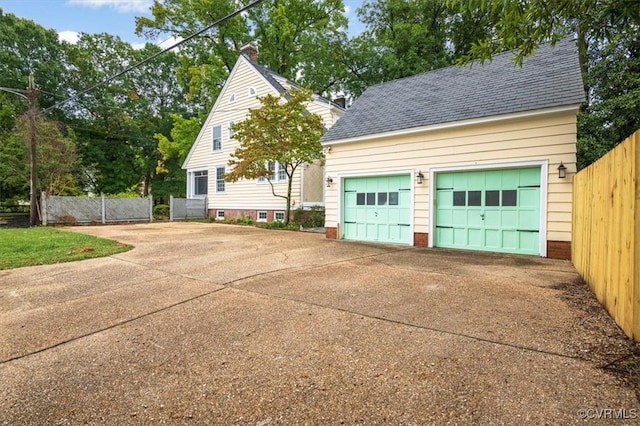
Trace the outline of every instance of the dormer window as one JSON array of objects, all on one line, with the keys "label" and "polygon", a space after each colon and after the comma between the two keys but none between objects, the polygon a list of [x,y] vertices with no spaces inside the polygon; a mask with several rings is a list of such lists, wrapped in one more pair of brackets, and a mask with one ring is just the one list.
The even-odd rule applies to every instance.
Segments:
[{"label": "dormer window", "polygon": [[229,103],[230,103],[234,102],[236,97],[235,94],[236,93],[232,93],[229,98]]}]

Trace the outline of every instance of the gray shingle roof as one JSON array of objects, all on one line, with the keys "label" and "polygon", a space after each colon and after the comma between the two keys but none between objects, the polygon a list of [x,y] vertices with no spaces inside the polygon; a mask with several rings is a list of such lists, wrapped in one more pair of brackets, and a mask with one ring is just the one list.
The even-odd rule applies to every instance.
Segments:
[{"label": "gray shingle roof", "polygon": [[576,45],[571,39],[564,39],[554,46],[544,45],[532,56],[525,59],[522,67],[515,66],[511,52],[493,56],[493,61],[481,65],[477,63],[470,67],[449,67],[384,83],[368,88],[337,123],[322,137],[321,142],[325,142],[406,129],[552,107],[580,104],[585,98]]},{"label": "gray shingle roof", "polygon": [[[281,94],[285,93],[287,91],[278,80],[278,78],[285,80],[289,86],[294,87],[300,87],[298,84],[272,71],[268,68],[262,65],[251,60],[247,55],[243,54],[243,55],[247,60],[250,65],[259,73]],[[340,105],[338,105],[332,101],[319,95],[316,95],[320,98],[338,108],[344,110]]]}]

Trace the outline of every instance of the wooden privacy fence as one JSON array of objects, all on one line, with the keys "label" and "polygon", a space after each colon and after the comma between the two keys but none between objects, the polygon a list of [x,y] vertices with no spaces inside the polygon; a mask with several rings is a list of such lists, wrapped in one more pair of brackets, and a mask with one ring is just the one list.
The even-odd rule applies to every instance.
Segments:
[{"label": "wooden privacy fence", "polygon": [[42,206],[42,217],[43,225],[54,224],[79,224],[137,222],[151,222],[153,218],[153,202],[152,197],[144,198],[136,198],[88,197],[53,196],[43,193],[41,198]]},{"label": "wooden privacy fence", "polygon": [[610,314],[628,336],[640,341],[640,131],[638,131],[599,160],[576,175],[573,184],[573,227],[572,260],[575,267]]}]

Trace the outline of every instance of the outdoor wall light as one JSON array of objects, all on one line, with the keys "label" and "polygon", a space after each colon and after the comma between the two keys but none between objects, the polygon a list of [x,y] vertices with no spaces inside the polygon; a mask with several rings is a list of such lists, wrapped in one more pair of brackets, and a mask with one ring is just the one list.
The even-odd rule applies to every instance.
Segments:
[{"label": "outdoor wall light", "polygon": [[327,185],[325,186],[330,187],[331,187],[332,182],[333,184],[333,180],[329,175],[326,179],[326,183]]},{"label": "outdoor wall light", "polygon": [[566,176],[566,165],[565,167],[562,161],[561,163],[557,168],[558,172],[558,176],[560,179],[564,179]]},{"label": "outdoor wall light", "polygon": [[416,178],[417,184],[421,185],[423,182],[424,176],[421,171],[419,171],[416,176]]}]

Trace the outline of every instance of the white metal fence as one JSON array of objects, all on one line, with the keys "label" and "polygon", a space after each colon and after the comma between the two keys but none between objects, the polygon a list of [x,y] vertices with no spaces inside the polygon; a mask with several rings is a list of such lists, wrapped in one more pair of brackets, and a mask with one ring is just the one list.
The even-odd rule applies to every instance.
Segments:
[{"label": "white metal fence", "polygon": [[90,197],[52,196],[42,193],[42,221],[44,225],[53,224],[77,224],[139,222],[151,222],[153,218],[153,197],[139,198]]}]

